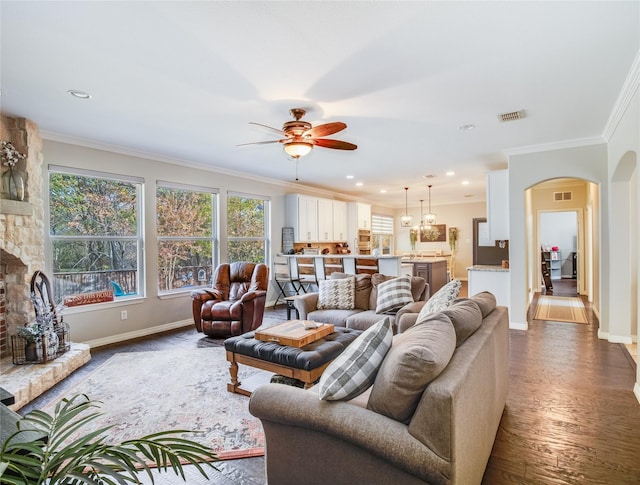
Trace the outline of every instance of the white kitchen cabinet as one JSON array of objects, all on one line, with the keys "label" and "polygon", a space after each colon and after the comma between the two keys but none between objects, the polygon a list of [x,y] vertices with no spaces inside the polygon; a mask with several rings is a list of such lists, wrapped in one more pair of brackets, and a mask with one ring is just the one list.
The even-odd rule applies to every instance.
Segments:
[{"label": "white kitchen cabinet", "polygon": [[488,172],[486,181],[488,238],[491,240],[509,240],[509,188],[508,169],[494,171]]},{"label": "white kitchen cabinet", "polygon": [[318,200],[317,198],[296,194],[291,194],[286,196],[286,217],[287,225],[294,228],[294,242],[318,242]]},{"label": "white kitchen cabinet", "polygon": [[333,241],[340,242],[346,241],[347,235],[347,203],[339,201],[333,201]]},{"label": "white kitchen cabinet", "polygon": [[371,205],[358,202],[353,202],[348,204],[348,221],[349,229],[360,229],[371,230]]},{"label": "white kitchen cabinet", "polygon": [[329,242],[334,241],[334,228],[333,219],[334,215],[333,210],[333,201],[329,199],[317,199],[318,215],[318,240],[321,242]]}]

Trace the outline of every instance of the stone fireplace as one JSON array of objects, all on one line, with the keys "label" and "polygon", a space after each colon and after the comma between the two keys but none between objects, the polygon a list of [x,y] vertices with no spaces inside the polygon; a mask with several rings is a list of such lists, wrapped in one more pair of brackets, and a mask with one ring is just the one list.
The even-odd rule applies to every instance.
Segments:
[{"label": "stone fireplace", "polygon": [[[0,199],[0,357],[5,357],[11,353],[9,336],[16,333],[17,327],[34,320],[34,312],[30,297],[30,278],[35,270],[44,270],[44,198],[42,141],[37,126],[32,122],[22,118],[12,118],[2,115],[0,119],[0,140],[10,141],[20,153],[27,156],[16,165],[15,170],[19,171],[25,181],[25,196],[23,201]],[[8,168],[2,167],[3,172]]]}]

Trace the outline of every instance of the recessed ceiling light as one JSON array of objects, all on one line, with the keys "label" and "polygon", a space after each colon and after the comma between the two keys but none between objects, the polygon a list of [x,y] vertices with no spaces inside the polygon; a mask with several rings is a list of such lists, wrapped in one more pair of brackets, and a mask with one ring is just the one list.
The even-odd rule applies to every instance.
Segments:
[{"label": "recessed ceiling light", "polygon": [[347,175],[346,178],[348,179],[352,179],[355,177],[352,175]]},{"label": "recessed ceiling light", "polygon": [[432,174],[426,174],[428,175],[424,175],[423,178],[428,179],[435,178],[436,176]]},{"label": "recessed ceiling light", "polygon": [[68,93],[73,96],[80,99],[89,99],[91,98],[91,94],[83,91],[77,90],[68,90]]},{"label": "recessed ceiling light", "polygon": [[462,185],[469,185],[470,182],[467,180],[463,180],[462,183]]},{"label": "recessed ceiling light", "polygon": [[380,193],[385,193],[388,191],[386,189],[382,189],[381,188]]},{"label": "recessed ceiling light", "polygon": [[471,194],[465,194],[464,197],[466,198],[470,198],[474,196]]},{"label": "recessed ceiling light", "polygon": [[446,172],[447,177],[448,176],[452,176],[455,175],[455,172],[453,171],[450,171]]},{"label": "recessed ceiling light", "polygon": [[474,124],[464,124],[459,127],[459,130],[464,131],[470,131],[476,128]]},{"label": "recessed ceiling light", "polygon": [[357,182],[355,185],[360,187],[361,186],[365,185],[362,183],[364,182]]}]

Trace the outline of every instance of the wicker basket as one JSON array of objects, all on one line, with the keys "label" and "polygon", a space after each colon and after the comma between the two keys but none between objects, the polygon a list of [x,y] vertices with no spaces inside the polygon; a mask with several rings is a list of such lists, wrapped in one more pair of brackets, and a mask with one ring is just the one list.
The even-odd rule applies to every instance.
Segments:
[{"label": "wicker basket", "polygon": [[50,338],[44,335],[40,343],[30,341],[18,335],[12,335],[11,337],[13,364],[17,365],[37,363],[43,363],[54,359],[62,355],[70,349],[69,325],[63,322],[58,324],[54,332],[56,338]]}]

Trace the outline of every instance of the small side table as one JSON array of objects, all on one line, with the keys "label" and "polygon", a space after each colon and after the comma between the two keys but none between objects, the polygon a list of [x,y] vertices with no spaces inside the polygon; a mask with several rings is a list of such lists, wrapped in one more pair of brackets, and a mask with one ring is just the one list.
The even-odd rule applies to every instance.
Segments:
[{"label": "small side table", "polygon": [[287,310],[287,320],[291,320],[291,312],[293,309],[296,313],[296,319],[299,319],[299,313],[297,309],[294,305],[294,299],[297,297],[293,296],[289,296],[284,298],[286,304]]}]

